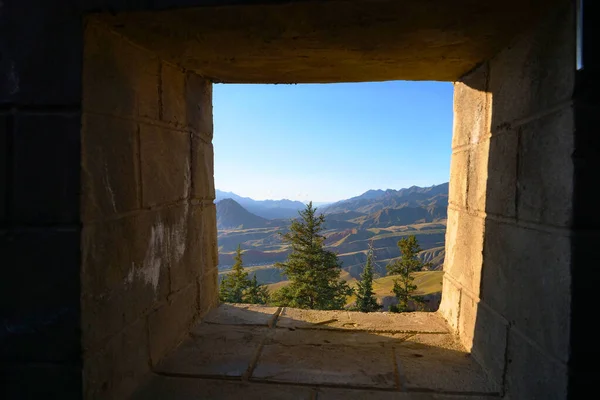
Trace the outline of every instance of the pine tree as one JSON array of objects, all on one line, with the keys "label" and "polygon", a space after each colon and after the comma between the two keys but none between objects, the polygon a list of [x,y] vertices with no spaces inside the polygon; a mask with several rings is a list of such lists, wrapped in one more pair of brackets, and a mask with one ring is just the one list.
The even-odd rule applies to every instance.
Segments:
[{"label": "pine tree", "polygon": [[248,273],[244,270],[242,256],[241,246],[239,244],[236,250],[235,262],[231,272],[224,277],[220,284],[219,297],[222,302],[239,303],[243,302],[244,292],[249,287],[250,281],[248,278]]},{"label": "pine tree", "polygon": [[299,212],[300,218],[292,221],[289,231],[282,235],[282,241],[291,245],[291,251],[286,262],[274,264],[289,278],[290,284],[276,293],[274,297],[275,301],[282,305],[293,307],[326,310],[343,308],[347,297],[353,292],[346,282],[340,280],[341,266],[336,254],[324,249],[324,238],[320,233],[324,228],[325,219],[323,215],[316,216],[316,210],[310,201],[305,210]]},{"label": "pine tree", "polygon": [[373,260],[374,256],[373,251],[373,243],[370,241],[367,256],[367,260],[363,271],[361,275],[361,280],[357,284],[356,294],[357,298],[356,303],[356,310],[364,312],[371,312],[379,310],[381,307],[374,296],[373,287]]},{"label": "pine tree", "polygon": [[403,312],[408,310],[408,304],[410,300],[416,303],[423,303],[422,297],[415,294],[417,286],[413,284],[414,279],[411,275],[412,272],[420,271],[429,264],[423,263],[417,256],[421,249],[415,236],[411,235],[406,238],[399,240],[398,244],[401,254],[400,258],[387,266],[388,275],[399,275],[399,279],[394,279],[394,285],[392,289],[398,300],[398,305],[395,307],[390,307],[390,311]]},{"label": "pine tree", "polygon": [[269,300],[269,293],[267,288],[263,285],[258,284],[256,275],[254,275],[244,296],[244,302],[252,304],[266,304]]}]

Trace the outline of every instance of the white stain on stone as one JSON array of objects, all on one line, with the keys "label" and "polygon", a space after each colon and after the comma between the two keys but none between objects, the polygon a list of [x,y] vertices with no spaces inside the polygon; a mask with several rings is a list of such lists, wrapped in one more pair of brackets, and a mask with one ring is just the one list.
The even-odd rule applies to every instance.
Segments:
[{"label": "white stain on stone", "polygon": [[155,292],[158,287],[160,275],[160,269],[168,253],[168,244],[165,240],[165,230],[160,218],[152,228],[149,241],[144,260],[143,267],[140,271],[140,274],[146,284],[151,284]]},{"label": "white stain on stone", "polygon": [[125,284],[127,285],[132,284],[135,273],[135,264],[133,261],[132,264],[130,271],[129,270],[128,274],[125,279]]},{"label": "white stain on stone", "polygon": [[16,93],[20,91],[20,79],[18,74],[16,70],[16,66],[14,62],[15,61],[11,61],[9,70],[7,76],[8,90],[10,95],[16,94]]},{"label": "white stain on stone", "polygon": [[104,172],[105,172],[103,176],[104,185],[110,196],[110,200],[113,208],[114,213],[115,212],[117,211],[116,206],[115,194],[110,184],[108,166],[106,161],[105,160],[104,167]]}]

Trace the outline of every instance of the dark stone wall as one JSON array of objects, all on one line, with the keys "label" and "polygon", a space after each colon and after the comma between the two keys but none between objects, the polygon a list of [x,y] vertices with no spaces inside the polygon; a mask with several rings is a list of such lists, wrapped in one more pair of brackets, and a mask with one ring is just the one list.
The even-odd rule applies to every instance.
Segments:
[{"label": "dark stone wall", "polygon": [[56,7],[52,2],[31,2],[3,1],[0,5],[0,261],[2,276],[0,280],[0,365],[4,398],[79,398],[81,394],[80,269],[80,215],[79,211],[82,30],[80,17],[67,8]]}]

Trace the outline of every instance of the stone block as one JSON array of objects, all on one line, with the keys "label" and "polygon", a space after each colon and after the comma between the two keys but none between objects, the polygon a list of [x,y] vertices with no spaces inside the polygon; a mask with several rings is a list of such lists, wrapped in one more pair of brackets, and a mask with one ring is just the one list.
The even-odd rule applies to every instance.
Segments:
[{"label": "stone block", "polygon": [[[0,103],[9,104],[19,104],[79,107],[81,99],[83,32],[82,18],[76,7],[57,7],[53,2],[35,1],[10,7],[5,1],[2,10],[2,28],[3,34],[2,57],[0,61]],[[10,40],[19,37],[18,41]]]},{"label": "stone block", "polygon": [[174,131],[160,127],[142,124],[140,130],[141,172],[142,177],[143,203],[145,207],[172,202],[188,197],[191,184],[190,167],[190,135],[184,132]]},{"label": "stone block", "polygon": [[470,352],[472,348],[476,323],[480,323],[477,319],[478,300],[474,299],[465,292],[461,296],[460,309],[458,327],[459,338],[461,343],[468,352]]},{"label": "stone block", "polygon": [[185,86],[186,74],[182,69],[162,61],[161,66],[161,90],[162,120],[176,127],[186,127],[187,123],[186,110],[186,97]]},{"label": "stone block", "polygon": [[460,309],[461,295],[461,289],[445,276],[444,278],[442,288],[442,297],[439,309],[439,313],[443,316],[454,333],[458,332],[458,318]]},{"label": "stone block", "polygon": [[3,224],[7,219],[6,199],[8,186],[10,181],[8,175],[8,167],[10,150],[9,149],[9,138],[12,134],[12,116],[6,113],[1,113],[0,116],[0,188],[0,224]]},{"label": "stone block", "polygon": [[354,387],[364,387],[384,389],[396,388],[396,380],[392,353],[394,349],[377,345],[365,345],[353,347],[341,345],[327,344],[317,346],[300,344],[288,346],[276,344],[265,344],[251,378],[252,380],[273,382],[292,383],[298,383],[306,385],[348,385]]},{"label": "stone block", "polygon": [[187,229],[180,234],[187,236],[179,243],[185,247],[182,261],[171,265],[170,272],[170,283],[171,291],[177,291],[193,282],[196,282],[198,278],[202,273],[205,262],[205,255],[202,237],[204,226],[203,209],[202,205],[198,206],[192,205],[188,205],[183,208],[189,210],[187,224]]},{"label": "stone block", "polygon": [[452,148],[478,143],[483,138],[489,135],[489,117],[490,113],[489,94],[487,91],[488,69],[488,64],[484,63],[455,83],[454,88],[454,122],[453,131]]},{"label": "stone block", "polygon": [[159,120],[159,60],[154,54],[127,41],[122,37],[109,31],[104,27],[94,23],[86,24],[85,36],[83,87],[83,104],[84,110],[102,114],[146,118]]},{"label": "stone block", "polygon": [[9,400],[16,399],[38,399],[42,398],[51,399],[78,400],[82,399],[82,368],[80,363],[67,364],[39,363],[26,364],[20,363],[15,364],[3,363],[0,367],[0,376],[2,376],[2,388],[3,398]]},{"label": "stone block", "polygon": [[292,328],[348,330],[398,332],[415,332],[448,333],[447,326],[443,318],[435,313],[422,312],[402,313],[368,313],[340,311],[307,310],[285,307],[277,320],[277,327]]},{"label": "stone block", "polygon": [[326,345],[347,346],[351,349],[357,346],[369,346],[374,345],[391,348],[414,335],[410,333],[381,332],[353,330],[355,331],[328,330],[326,329],[276,329],[273,335],[269,336],[265,342],[265,344],[273,345],[277,344],[285,347],[302,345],[321,346]]},{"label": "stone block", "polygon": [[191,399],[236,399],[253,400],[276,399],[301,400],[314,400],[312,388],[284,385],[265,384],[223,380],[199,379],[180,378],[156,375],[138,391],[132,399],[137,400]]},{"label": "stone block", "polygon": [[478,302],[477,313],[473,322],[475,326],[472,341],[471,352],[473,356],[484,369],[488,372],[488,376],[501,386],[503,377],[506,360],[506,351],[508,331],[507,330],[507,321],[498,314],[492,310],[483,302]]},{"label": "stone block", "polygon": [[279,313],[279,307],[271,307],[248,304],[236,304],[229,303],[223,304],[212,310],[203,320],[207,323],[229,325],[251,325],[272,327]]},{"label": "stone block", "polygon": [[198,294],[196,282],[193,282],[178,292],[169,295],[168,304],[164,304],[159,308],[149,315],[148,320],[149,328],[150,352],[152,363],[154,366],[162,359],[167,352],[175,347],[184,337],[188,332],[198,313],[197,305],[198,301],[197,298]]},{"label": "stone block", "polygon": [[181,271],[186,260],[185,251],[187,238],[188,216],[189,208],[185,205],[153,211],[145,211],[133,216],[91,226],[85,228],[82,242],[83,250],[83,266],[81,278],[83,287],[83,330],[86,346],[90,347],[115,333],[128,323],[153,308],[156,302],[164,301],[169,291],[169,271],[174,270]]},{"label": "stone block", "polygon": [[199,302],[198,306],[200,315],[202,317],[219,304],[218,283],[218,271],[215,267],[213,271],[206,271],[202,273],[198,279]]},{"label": "stone block", "polygon": [[85,353],[83,374],[84,384],[84,398],[95,399],[121,399],[128,398],[136,389],[150,371],[148,347],[148,339],[146,318],[142,317],[134,322],[109,341],[104,349],[96,353]]},{"label": "stone block", "polygon": [[482,140],[477,144],[470,148],[469,162],[468,167],[467,202],[467,207],[470,211],[473,210],[482,212],[485,211],[487,190],[489,149],[490,144],[490,140]]},{"label": "stone block", "polygon": [[470,400],[493,400],[498,398],[495,396],[486,396],[455,394],[425,393],[415,392],[403,392],[372,390],[363,390],[335,388],[318,387],[316,391],[319,400],[361,400],[365,399],[374,400],[456,400],[468,398]]},{"label": "stone block", "polygon": [[517,135],[515,131],[510,130],[502,134],[495,135],[490,139],[489,146],[489,152],[487,164],[487,172],[481,171],[482,177],[487,177],[485,201],[485,212],[493,214],[511,218],[516,216],[517,166],[517,156],[518,142]]},{"label": "stone block", "polygon": [[15,132],[13,140],[13,177],[12,220],[32,224],[73,224],[79,222],[81,147],[81,117],[79,113],[60,115],[37,115],[18,113],[15,119]]},{"label": "stone block", "polygon": [[449,191],[449,203],[452,205],[461,209],[466,209],[467,205],[467,189],[469,170],[469,158],[470,152],[466,150],[464,151],[454,152],[451,157]]},{"label": "stone block", "polygon": [[5,278],[0,279],[0,314],[3,322],[1,330],[0,357],[3,361],[25,364],[29,362],[46,363],[61,363],[78,362],[81,353],[80,322],[80,233],[78,229],[68,230],[48,230],[26,231],[0,234],[0,251]]},{"label": "stone block", "polygon": [[449,335],[417,335],[414,339],[410,338],[394,348],[398,365],[401,386],[407,391],[429,391],[458,393],[491,394],[498,394],[500,389],[494,382],[490,381],[483,370],[472,357],[453,341]]},{"label": "stone block", "polygon": [[517,174],[518,201],[517,208],[519,219],[527,220],[549,225],[569,227],[572,219],[573,207],[572,203],[574,183],[574,169],[572,157],[574,149],[574,113],[570,106],[561,111],[522,125],[518,128],[520,137],[518,175]]},{"label": "stone block", "polygon": [[552,234],[489,220],[486,224],[486,233],[484,253],[484,265],[481,288],[481,297],[484,302],[508,320],[511,325],[523,332],[553,356],[566,362],[568,358],[571,296],[570,256],[571,246],[569,237]]},{"label": "stone block", "polygon": [[207,377],[241,377],[248,369],[253,361],[261,343],[268,333],[268,328],[256,327],[246,327],[226,325],[210,325],[202,324],[199,328],[195,329],[192,337],[186,340],[175,350],[171,352],[156,366],[155,370],[168,375],[183,374],[190,376]]},{"label": "stone block", "polygon": [[508,348],[508,355],[506,375],[507,396],[512,399],[538,399],[557,400],[567,398],[568,371],[565,365],[558,362],[541,352],[520,334],[511,329],[509,333]]},{"label": "stone block", "polygon": [[574,8],[566,2],[561,10],[557,10],[542,23],[535,26],[527,33],[521,36],[514,43],[503,50],[490,61],[490,77],[489,88],[492,98],[492,131],[497,132],[499,126],[550,108],[556,104],[571,98],[575,82],[575,72],[576,31],[574,27]]},{"label": "stone block", "polygon": [[136,147],[137,126],[135,122],[106,116],[84,114],[83,118],[82,139],[82,198],[83,217],[85,221],[93,220],[139,208],[138,181],[138,153]]},{"label": "stone block", "polygon": [[218,252],[217,230],[216,213],[216,206],[214,203],[204,204],[203,219],[203,248],[205,252],[205,260],[204,271],[214,271],[219,263]]},{"label": "stone block", "polygon": [[215,199],[214,172],[214,158],[213,145],[210,143],[206,143],[203,139],[196,135],[192,135],[192,193],[194,198],[213,200]]},{"label": "stone block", "polygon": [[213,124],[212,101],[212,84],[209,80],[198,75],[192,72],[187,72],[185,94],[186,104],[187,126],[195,131],[199,134],[203,135],[210,139],[213,137]]},{"label": "stone block", "polygon": [[445,274],[449,274],[454,280],[476,296],[479,294],[481,271],[483,260],[482,256],[485,226],[484,225],[484,219],[469,214],[465,212],[449,209],[446,236],[446,256],[444,264],[444,268]]}]

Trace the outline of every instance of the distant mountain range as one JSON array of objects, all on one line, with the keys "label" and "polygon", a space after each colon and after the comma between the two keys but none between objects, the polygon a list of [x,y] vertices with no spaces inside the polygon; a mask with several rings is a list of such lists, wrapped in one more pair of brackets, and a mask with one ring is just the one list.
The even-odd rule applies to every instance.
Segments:
[{"label": "distant mountain range", "polygon": [[[370,190],[358,196],[319,207],[317,213],[325,213],[325,246],[337,254],[343,269],[343,279],[351,281],[359,278],[364,266],[368,244],[372,241],[374,248],[376,276],[384,277],[386,273],[386,265],[400,255],[397,245],[398,240],[409,235],[415,235],[422,250],[418,255],[423,261],[431,263],[431,270],[441,270],[445,256],[445,238],[448,198],[448,183],[427,187],[413,187],[397,190]],[[307,206],[299,201],[281,200],[258,201],[227,192],[217,191],[217,218],[220,274],[224,274],[233,265],[236,246],[240,245],[244,251],[244,263],[261,284],[285,284],[285,277],[273,263],[285,261],[290,250],[287,244],[282,243],[280,234],[288,230],[291,219],[298,217],[298,211]]]},{"label": "distant mountain range", "polygon": [[255,200],[247,197],[243,197],[231,192],[225,192],[217,189],[216,192],[216,198],[215,200],[217,203],[225,199],[231,199],[235,201],[249,212],[263,218],[270,219],[280,219],[293,218],[298,216],[298,210],[305,208],[305,204],[299,201],[294,201],[285,199],[279,200]]},{"label": "distant mountain range", "polygon": [[436,207],[441,208],[447,208],[448,204],[448,182],[443,184],[426,187],[411,186],[413,187],[397,190],[390,189],[384,190],[370,190],[358,196],[331,204],[321,209],[324,214],[334,214],[350,212],[359,213],[364,215],[380,211],[386,209],[395,209],[407,207],[426,208]]}]

